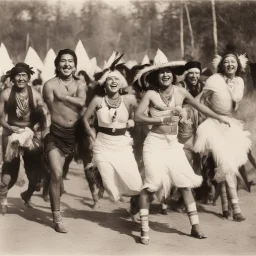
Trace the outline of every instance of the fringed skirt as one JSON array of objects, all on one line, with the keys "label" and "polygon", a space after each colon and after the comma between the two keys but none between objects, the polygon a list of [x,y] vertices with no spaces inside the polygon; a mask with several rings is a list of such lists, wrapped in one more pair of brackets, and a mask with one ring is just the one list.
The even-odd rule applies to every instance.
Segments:
[{"label": "fringed skirt", "polygon": [[234,178],[235,175],[239,175],[238,172],[238,168],[246,163],[247,159],[247,155],[251,146],[251,140],[249,139],[250,133],[247,131],[243,131],[243,126],[242,122],[234,118],[230,118],[231,127],[216,120],[211,118],[207,118],[198,128],[194,147],[194,151],[205,155],[211,152],[213,156],[216,166],[215,171],[215,175],[214,179],[218,182],[226,180],[230,187],[235,187]]},{"label": "fringed skirt", "polygon": [[109,135],[99,132],[97,136],[93,150],[93,159],[101,175],[103,183],[105,189],[108,193],[111,199],[115,201],[119,200],[123,196],[128,196],[139,195],[141,190],[142,185],[142,181],[135,158],[133,153],[132,146],[132,140],[129,134],[118,136],[113,136]]},{"label": "fringed skirt", "polygon": [[190,164],[189,163],[183,150],[183,145],[178,142],[176,135],[168,135],[158,134],[150,132],[147,137],[144,143],[143,152],[143,157],[145,168],[145,179],[143,189],[147,188],[146,189],[151,192],[155,192],[160,200],[169,196],[172,185],[176,187],[181,188],[190,187],[188,188],[199,187],[202,183],[202,177],[195,174]]}]

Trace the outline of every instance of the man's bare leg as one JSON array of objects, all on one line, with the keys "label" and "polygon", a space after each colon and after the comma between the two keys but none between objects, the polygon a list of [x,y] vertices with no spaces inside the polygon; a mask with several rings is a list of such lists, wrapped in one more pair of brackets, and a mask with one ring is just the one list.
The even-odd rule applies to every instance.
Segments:
[{"label": "man's bare leg", "polygon": [[48,159],[51,173],[51,177],[49,191],[51,205],[51,209],[53,214],[53,220],[55,224],[55,231],[58,232],[63,233],[67,233],[67,229],[63,226],[62,220],[60,212],[60,187],[62,179],[63,172],[63,168],[65,161],[65,157],[63,153],[59,150],[57,149],[52,149],[48,154]]}]

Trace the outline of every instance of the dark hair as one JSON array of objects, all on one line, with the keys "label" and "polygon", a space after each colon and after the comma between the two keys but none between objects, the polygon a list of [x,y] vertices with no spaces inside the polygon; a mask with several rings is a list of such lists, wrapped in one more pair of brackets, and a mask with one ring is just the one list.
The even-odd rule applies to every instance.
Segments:
[{"label": "dark hair", "polygon": [[32,82],[32,84],[33,86],[42,85],[42,79],[40,78],[36,79]]},{"label": "dark hair", "polygon": [[116,71],[117,70],[123,75],[126,80],[127,80],[128,84],[131,84],[132,83],[131,76],[131,70],[122,63],[115,66]]},{"label": "dark hair", "polygon": [[90,78],[86,72],[87,71],[81,70],[80,70],[77,75],[80,76],[81,74],[84,78],[87,85],[91,83],[92,82]]},{"label": "dark hair", "polygon": [[71,54],[69,55],[73,56],[74,61],[75,65],[76,68],[77,66],[77,57],[74,51],[70,49],[62,49],[64,50],[60,50],[57,55],[54,61],[55,69],[55,73],[57,77],[59,74],[59,72],[57,68],[61,59],[62,55],[67,54]]},{"label": "dark hair", "polygon": [[[159,87],[158,86],[158,75],[161,69],[162,70],[162,68],[161,68],[150,73],[147,78],[147,81],[149,81],[149,88],[148,86],[147,90],[153,90],[158,91]],[[173,79],[172,84],[175,84],[177,79],[175,74],[173,73],[172,69],[169,69],[171,72],[173,76]]]}]

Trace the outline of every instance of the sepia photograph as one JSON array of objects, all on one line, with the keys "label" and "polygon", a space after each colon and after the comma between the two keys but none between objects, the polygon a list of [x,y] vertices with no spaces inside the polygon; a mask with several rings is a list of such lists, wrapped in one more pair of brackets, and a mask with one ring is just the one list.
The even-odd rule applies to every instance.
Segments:
[{"label": "sepia photograph", "polygon": [[0,256],[101,256],[224,255],[256,255],[256,0],[0,0],[0,246]]}]

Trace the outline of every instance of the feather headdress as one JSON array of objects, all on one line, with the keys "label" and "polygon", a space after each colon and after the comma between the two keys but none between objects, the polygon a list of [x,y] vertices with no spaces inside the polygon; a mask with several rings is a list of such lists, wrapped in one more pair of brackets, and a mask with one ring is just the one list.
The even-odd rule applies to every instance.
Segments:
[{"label": "feather headdress", "polygon": [[168,67],[171,69],[174,74],[183,74],[185,69],[184,68],[186,62],[182,60],[169,62],[165,54],[159,49],[158,48],[156,55],[154,59],[153,65],[149,66],[146,67],[139,72],[137,74],[134,79],[134,82],[138,81],[139,86],[143,87],[148,87],[149,85],[148,80],[147,82],[148,75],[154,71],[156,71],[163,68]]},{"label": "feather headdress", "polygon": [[242,54],[238,55],[232,53],[229,53],[225,54],[222,58],[220,55],[216,55],[213,60],[212,63],[215,70],[216,71],[217,71],[220,64],[222,60],[224,60],[227,56],[231,55],[229,56],[234,56],[240,64],[240,70],[238,71],[245,72],[246,67],[248,62],[248,57],[247,59],[246,54]]},{"label": "feather headdress", "polygon": [[128,86],[127,82],[123,75],[116,69],[116,66],[120,60],[123,56],[123,54],[121,54],[118,52],[113,52],[113,53],[108,61],[105,65],[105,66],[104,70],[97,75],[98,79],[98,83],[101,85],[103,85],[108,77],[112,75],[118,77],[120,81],[121,87],[122,88],[124,88]]}]

